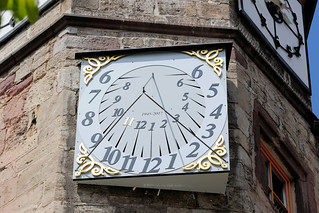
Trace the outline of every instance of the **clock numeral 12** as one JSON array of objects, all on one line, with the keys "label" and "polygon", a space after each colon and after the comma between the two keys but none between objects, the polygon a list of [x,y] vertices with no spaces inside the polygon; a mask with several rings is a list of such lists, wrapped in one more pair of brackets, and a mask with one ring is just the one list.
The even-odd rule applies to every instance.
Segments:
[{"label": "clock numeral 12", "polygon": [[[145,165],[141,173],[158,173],[160,169],[161,168],[156,168],[161,164],[162,160],[162,159],[158,157],[154,157],[156,158],[151,159],[153,158],[149,158],[145,159],[146,163],[145,161]],[[151,162],[154,162],[152,161],[156,161],[156,165],[154,166],[153,167],[153,168],[148,171],[147,171],[149,166]]]}]

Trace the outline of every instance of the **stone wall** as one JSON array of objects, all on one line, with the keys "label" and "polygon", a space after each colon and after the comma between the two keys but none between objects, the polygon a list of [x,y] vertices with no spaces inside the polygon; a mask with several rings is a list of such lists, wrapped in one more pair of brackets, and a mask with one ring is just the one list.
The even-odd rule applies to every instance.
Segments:
[{"label": "stone wall", "polygon": [[[288,138],[298,155],[313,172],[316,178],[311,187],[314,193],[314,199],[319,210],[319,173],[317,143],[308,122],[303,117],[265,75],[259,66],[255,64],[246,51],[236,40],[218,38],[198,37],[94,28],[74,26],[69,26],[50,38],[39,48],[1,75],[0,82],[0,212],[108,212],[112,213],[149,212],[185,213],[232,212],[273,212],[272,208],[261,188],[255,173],[256,165],[255,158],[256,154],[253,124],[255,101],[259,102],[280,130],[280,138]],[[72,180],[73,153],[75,140],[76,113],[80,72],[79,61],[74,59],[74,53],[82,51],[142,47],[167,46],[183,44],[212,43],[222,41],[234,41],[233,50],[227,75],[230,137],[231,170],[225,195],[147,189],[85,185],[78,184]],[[72,1],[72,13],[79,15],[107,16],[114,18],[192,25],[226,27],[236,24],[238,20],[229,20],[235,16],[236,5],[232,0],[228,9],[228,1],[167,1],[163,0],[143,1],[107,1],[90,0],[92,1]],[[2,55],[7,56],[14,50],[13,43],[20,41],[15,38],[0,50]],[[64,0],[54,8],[67,8],[60,11],[71,11],[70,1]],[[40,19],[32,28],[43,29],[44,21]],[[16,36],[22,38],[26,32]]]}]

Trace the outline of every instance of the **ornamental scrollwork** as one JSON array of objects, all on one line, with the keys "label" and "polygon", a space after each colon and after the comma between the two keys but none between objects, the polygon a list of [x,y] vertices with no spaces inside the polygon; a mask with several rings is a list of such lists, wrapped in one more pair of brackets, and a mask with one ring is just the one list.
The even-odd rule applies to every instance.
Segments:
[{"label": "ornamental scrollwork", "polygon": [[206,50],[202,50],[192,51],[194,50],[188,51],[181,51],[191,56],[195,56],[202,60],[206,61],[207,64],[211,66],[216,74],[220,77],[222,73],[222,67],[224,62],[222,58],[220,57],[218,57],[220,51],[224,50],[223,49],[219,49],[215,50],[211,50],[213,51]]},{"label": "ornamental scrollwork", "polygon": [[101,67],[105,66],[111,62],[112,61],[118,60],[120,58],[125,56],[123,55],[117,55],[113,56],[101,56],[97,58],[90,58],[86,57],[83,59],[87,60],[89,65],[88,65],[83,68],[84,76],[84,83],[87,85],[93,77],[95,73],[99,71]]},{"label": "ornamental scrollwork", "polygon": [[110,175],[114,175],[119,173],[120,171],[114,169],[109,167],[105,167],[104,165],[100,163],[95,161],[93,157],[88,154],[88,151],[83,144],[80,144],[79,148],[80,152],[77,157],[76,161],[80,166],[78,170],[78,171],[75,172],[75,176],[78,177],[82,175],[80,174],[91,172],[92,175],[96,177],[99,176],[103,176],[105,175],[104,171],[105,172]]},{"label": "ornamental scrollwork", "polygon": [[190,171],[196,169],[206,171],[210,169],[212,165],[219,166],[220,166],[224,169],[226,169],[228,167],[226,163],[223,163],[223,161],[222,157],[226,155],[227,153],[227,151],[225,145],[223,145],[224,143],[224,138],[221,134],[220,136],[217,140],[213,148],[209,151],[208,155],[205,156],[200,159],[196,162],[191,163],[184,167],[183,168],[184,171]]}]

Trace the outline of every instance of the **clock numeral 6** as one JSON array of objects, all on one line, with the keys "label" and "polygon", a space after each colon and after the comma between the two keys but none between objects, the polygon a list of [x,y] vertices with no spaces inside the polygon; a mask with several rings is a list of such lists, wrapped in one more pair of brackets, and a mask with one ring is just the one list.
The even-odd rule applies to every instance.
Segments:
[{"label": "clock numeral 6", "polygon": [[115,70],[110,70],[112,71],[108,71],[101,75],[101,76],[99,80],[101,84],[105,84],[109,82],[111,80],[111,76],[108,74],[110,73],[114,71]]},{"label": "clock numeral 6", "polygon": [[92,111],[90,111],[85,114],[85,118],[86,119],[82,120],[82,125],[85,126],[89,126],[93,123],[93,119],[92,119],[95,115],[96,114]]},{"label": "clock numeral 6", "polygon": [[203,64],[198,66],[192,71],[192,76],[194,79],[198,79],[199,78],[203,75],[203,71],[199,69],[199,68],[203,66]]},{"label": "clock numeral 6", "polygon": [[178,88],[179,87],[182,87],[183,85],[183,79],[180,79],[177,83]]}]

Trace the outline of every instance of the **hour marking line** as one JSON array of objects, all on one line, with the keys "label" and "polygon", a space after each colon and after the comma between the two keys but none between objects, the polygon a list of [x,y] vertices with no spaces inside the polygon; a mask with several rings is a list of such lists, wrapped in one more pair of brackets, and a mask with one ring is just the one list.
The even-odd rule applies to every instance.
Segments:
[{"label": "hour marking line", "polygon": [[117,148],[125,132],[127,128],[127,126],[126,126],[123,131],[116,145],[115,144],[115,148]]},{"label": "hour marking line", "polygon": [[[88,154],[83,160],[81,164],[77,165],[79,166],[75,169],[77,171],[86,161],[86,160],[94,151],[105,138],[117,124],[124,116],[133,106],[144,94],[144,89],[143,87],[143,91],[135,100],[126,110],[115,123],[109,130],[102,138],[97,144]],[[107,131],[106,129],[104,132],[103,130],[103,134]],[[112,123],[117,119],[115,117],[115,119]],[[112,125],[111,123],[108,128]]]},{"label": "hour marking line", "polygon": [[108,91],[106,91],[105,94],[109,94],[110,93],[118,90],[122,88],[123,87],[121,87]]},{"label": "hour marking line", "polygon": [[132,156],[134,156],[135,152],[136,145],[138,140],[139,132],[141,130],[138,130],[135,140],[134,145],[132,152]]},{"label": "hour marking line", "polygon": [[198,86],[185,83],[183,84],[185,85],[199,89],[201,88]]},{"label": "hour marking line", "polygon": [[200,125],[194,120],[196,119],[194,119],[186,112],[185,112],[192,121],[196,124],[199,129],[200,127]]},{"label": "hour marking line", "polygon": [[[161,108],[165,110],[163,111],[166,111],[165,108],[162,98],[160,94],[160,93],[157,83],[155,79],[154,73],[152,73],[152,77],[150,78],[152,78],[156,88],[158,94],[161,102]],[[175,141],[176,143],[176,137],[172,128],[171,123],[167,114],[166,112],[165,115],[165,116],[168,122],[169,127]],[[181,153],[179,149],[178,150],[178,151],[181,161],[183,164],[184,166],[184,161],[181,155]],[[144,90],[144,94],[148,97],[149,97],[145,92]],[[152,100],[154,101],[153,98]]]},{"label": "hour marking line", "polygon": [[[189,132],[204,145],[210,150],[217,155],[216,151],[215,151],[202,140],[190,129],[189,129],[178,120],[173,117],[175,116],[173,116],[167,111],[159,104],[146,93],[143,93],[152,101],[160,108],[169,116],[179,124],[185,129]],[[228,163],[228,161],[226,161],[226,160],[222,158],[222,160],[226,163]]]},{"label": "hour marking line", "polygon": [[190,98],[192,101],[205,108],[206,108],[204,105],[195,100],[191,98]]},{"label": "hour marking line", "polygon": [[171,154],[171,152],[168,139],[167,135],[166,128],[164,128],[165,137],[166,141],[169,154]]}]

